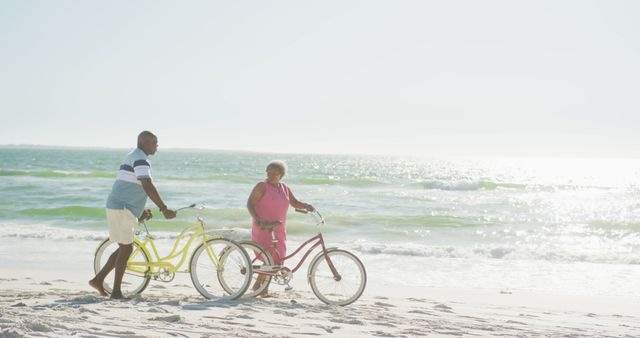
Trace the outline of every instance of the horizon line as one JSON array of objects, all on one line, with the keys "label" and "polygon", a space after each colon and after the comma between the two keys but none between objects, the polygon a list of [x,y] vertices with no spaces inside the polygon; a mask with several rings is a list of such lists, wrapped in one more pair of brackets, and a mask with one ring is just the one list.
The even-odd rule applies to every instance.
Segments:
[{"label": "horizon line", "polygon": [[[344,153],[312,152],[304,153],[298,152],[276,151],[265,151],[238,149],[223,149],[209,148],[187,147],[170,147],[161,149],[164,151],[210,152],[229,153],[236,152],[240,153],[261,154],[294,155],[310,155],[333,156],[360,156],[383,157],[408,158],[433,159],[560,159],[583,160],[595,160],[599,159],[604,160],[640,160],[640,157],[620,157],[598,156],[587,157],[583,156],[537,155],[520,156],[510,155],[486,155],[482,156],[474,155],[452,155],[448,156],[428,155],[406,155],[392,154],[370,153]],[[69,149],[102,150],[126,150],[133,147],[90,146],[64,145],[53,145],[31,144],[21,143],[23,144],[0,144],[0,149],[13,148],[28,148]]]}]

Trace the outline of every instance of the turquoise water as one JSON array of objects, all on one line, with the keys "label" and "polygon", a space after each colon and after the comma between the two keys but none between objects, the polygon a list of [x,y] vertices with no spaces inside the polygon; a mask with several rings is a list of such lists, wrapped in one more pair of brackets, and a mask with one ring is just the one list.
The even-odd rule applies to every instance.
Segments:
[{"label": "turquoise water", "polygon": [[[371,156],[270,154],[241,152],[161,150],[150,158],[155,183],[168,206],[176,208],[193,203],[205,203],[204,216],[212,229],[227,228],[248,235],[250,219],[245,207],[247,198],[253,186],[264,178],[264,167],[271,159],[284,159],[289,165],[289,174],[284,179],[299,199],[315,205],[329,221],[323,230],[329,239],[366,257],[374,270],[389,271],[399,258],[405,263],[397,273],[400,279],[404,270],[419,275],[423,264],[430,263],[430,281],[452,282],[447,276],[478,274],[477,281],[486,278],[487,269],[517,270],[514,266],[526,266],[508,287],[538,288],[550,283],[544,279],[529,285],[527,272],[534,265],[550,276],[566,264],[581,264],[579,270],[592,266],[594,271],[625,270],[627,275],[640,277],[640,160],[480,159],[429,159]],[[0,148],[0,238],[38,238],[95,241],[105,235],[104,205],[121,159],[129,149]],[[315,231],[308,216],[290,212],[288,232],[292,241],[302,241]],[[174,221],[155,219],[150,224],[153,230],[171,235],[193,220],[194,213],[184,212]],[[497,274],[487,285],[506,278]],[[620,293],[636,295],[631,286]],[[625,278],[609,282],[625,285]],[[607,288],[603,286],[594,293],[607,293]],[[576,271],[576,284],[580,284],[581,275]],[[450,267],[475,266],[457,270]]]}]

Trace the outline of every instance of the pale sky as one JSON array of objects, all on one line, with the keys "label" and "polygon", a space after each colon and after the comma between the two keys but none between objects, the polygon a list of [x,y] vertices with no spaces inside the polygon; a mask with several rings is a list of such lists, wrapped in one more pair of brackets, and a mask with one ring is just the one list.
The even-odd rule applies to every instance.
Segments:
[{"label": "pale sky", "polygon": [[78,146],[131,147],[139,130],[148,129],[159,135],[160,149],[178,147],[308,153],[370,153],[428,156],[509,156],[640,157],[640,1],[297,1],[42,1],[0,0],[0,144],[32,144]]}]

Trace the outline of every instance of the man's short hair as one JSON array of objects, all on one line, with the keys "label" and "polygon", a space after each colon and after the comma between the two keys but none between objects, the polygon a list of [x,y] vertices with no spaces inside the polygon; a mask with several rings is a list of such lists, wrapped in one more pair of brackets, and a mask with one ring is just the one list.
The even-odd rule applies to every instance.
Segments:
[{"label": "man's short hair", "polygon": [[137,139],[138,143],[140,143],[149,138],[158,138],[151,132],[146,130],[144,131],[143,131],[139,134]]}]

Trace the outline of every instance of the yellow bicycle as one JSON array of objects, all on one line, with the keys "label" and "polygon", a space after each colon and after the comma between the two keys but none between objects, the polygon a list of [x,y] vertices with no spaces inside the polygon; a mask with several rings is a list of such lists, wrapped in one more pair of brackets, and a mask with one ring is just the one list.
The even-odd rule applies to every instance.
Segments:
[{"label": "yellow bicycle", "polygon": [[[141,222],[144,227],[145,232],[143,240],[136,238],[133,244],[133,250],[128,262],[121,286],[124,297],[129,297],[139,294],[145,290],[151,279],[167,282],[171,282],[174,278],[176,273],[190,273],[194,286],[201,295],[208,299],[236,299],[243,295],[250,285],[252,277],[251,262],[247,253],[239,244],[232,240],[219,236],[208,235],[205,231],[205,223],[203,217],[198,214],[196,223],[185,228],[180,234],[176,240],[171,251],[168,255],[161,257],[145,222]],[[118,247],[117,243],[106,239],[98,247],[95,253],[94,267],[96,274],[107,261],[110,256]],[[191,245],[197,242],[201,243],[192,252],[187,269],[181,270],[189,255]],[[112,293],[112,287],[105,281],[113,279],[110,275],[105,278],[104,288],[107,293]],[[201,210],[205,207],[193,204],[175,211],[191,208]],[[178,249],[180,242],[190,234],[185,245]],[[171,262],[178,259],[178,263],[174,264]],[[136,235],[140,236],[140,231],[136,231]]]}]

